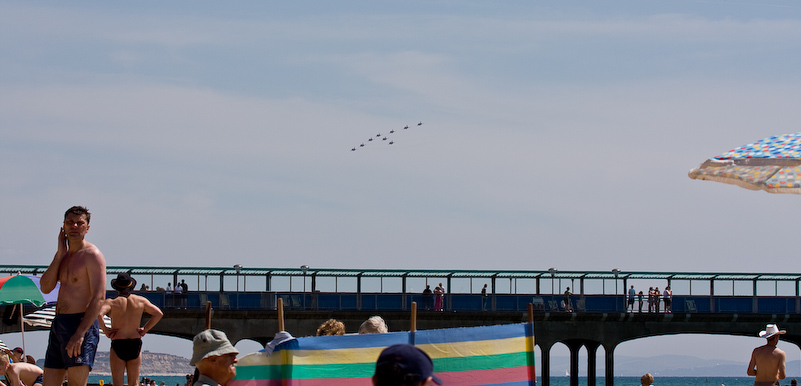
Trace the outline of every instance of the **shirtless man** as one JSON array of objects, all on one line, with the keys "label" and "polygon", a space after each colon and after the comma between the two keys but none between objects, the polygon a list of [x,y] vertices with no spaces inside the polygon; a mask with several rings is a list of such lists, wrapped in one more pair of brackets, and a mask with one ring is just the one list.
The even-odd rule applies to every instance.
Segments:
[{"label": "shirtless man", "polygon": [[99,331],[96,317],[105,298],[106,274],[106,264],[104,256],[97,247],[84,240],[89,228],[91,215],[85,207],[75,206],[66,211],[63,224],[58,236],[58,249],[51,263],[42,276],[40,282],[43,293],[50,293],[59,281],[61,285],[57,301],[56,314],[51,326],[48,346],[45,358],[44,386],[60,386],[66,374],[70,386],[85,386],[93,364],[99,338]]},{"label": "shirtless man", "polygon": [[10,363],[8,358],[4,355],[0,355],[0,375],[5,375],[6,379],[11,383],[7,386],[32,386],[37,385],[41,386],[43,381],[42,378],[43,370],[35,365],[27,363]]},{"label": "shirtless man", "polygon": [[[147,299],[141,296],[130,294],[136,287],[136,281],[127,273],[120,273],[116,279],[111,280],[111,285],[118,293],[118,297],[111,299],[106,299],[101,307],[98,317],[98,322],[102,331],[111,340],[110,363],[113,385],[125,385],[124,377],[127,370],[128,386],[138,386],[141,358],[142,337],[156,325],[163,315],[162,311]],[[147,323],[141,328],[140,324],[143,312],[152,315]],[[110,314],[112,327],[108,329],[102,319],[106,314]]]},{"label": "shirtless man", "polygon": [[786,353],[776,347],[779,340],[779,335],[787,333],[785,330],[779,330],[776,324],[768,324],[765,331],[760,331],[759,336],[767,339],[767,344],[754,349],[748,366],[747,375],[756,377],[754,386],[767,386],[774,385],[780,379],[784,379],[786,375],[785,369]]}]

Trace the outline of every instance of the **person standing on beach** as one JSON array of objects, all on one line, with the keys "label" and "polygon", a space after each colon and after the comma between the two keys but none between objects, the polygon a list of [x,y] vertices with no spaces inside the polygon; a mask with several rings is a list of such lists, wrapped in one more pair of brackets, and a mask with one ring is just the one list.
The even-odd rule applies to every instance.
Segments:
[{"label": "person standing on beach", "polygon": [[[109,359],[113,385],[125,385],[124,381],[126,372],[128,377],[128,386],[138,386],[141,358],[142,337],[156,325],[163,315],[162,311],[147,299],[141,296],[130,294],[136,287],[136,280],[127,273],[120,273],[116,279],[111,279],[111,287],[115,289],[119,295],[115,298],[105,300],[98,315],[98,321],[101,329],[111,341],[110,359]],[[106,314],[110,314],[112,328],[106,328],[103,318]],[[152,316],[144,326],[140,327],[143,312]]]},{"label": "person standing on beach", "polygon": [[785,352],[776,347],[779,340],[779,335],[785,334],[786,330],[780,330],[776,324],[768,324],[765,330],[760,332],[757,336],[767,338],[767,343],[753,350],[747,371],[748,376],[756,376],[754,386],[769,386],[786,377],[785,366],[786,356]]},{"label": "person standing on beach", "polygon": [[48,345],[45,357],[44,386],[60,386],[66,376],[71,386],[85,386],[93,364],[99,338],[99,329],[96,317],[105,298],[106,274],[106,262],[104,256],[96,246],[86,241],[85,237],[89,230],[91,214],[85,207],[73,206],[65,212],[63,225],[58,236],[57,252],[40,281],[42,292],[47,294],[54,290],[57,283],[61,284],[57,299],[56,313],[51,325]]}]

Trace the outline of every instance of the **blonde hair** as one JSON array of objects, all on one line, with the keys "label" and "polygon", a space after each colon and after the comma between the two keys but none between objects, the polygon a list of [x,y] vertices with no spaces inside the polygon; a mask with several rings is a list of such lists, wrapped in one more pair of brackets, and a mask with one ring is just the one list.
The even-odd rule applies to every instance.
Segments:
[{"label": "blonde hair", "polygon": [[358,333],[361,334],[386,333],[388,332],[388,328],[383,318],[379,316],[372,316],[360,325]]},{"label": "blonde hair", "polygon": [[334,319],[329,319],[318,327],[316,334],[316,336],[337,335],[345,335],[345,327],[343,323]]}]

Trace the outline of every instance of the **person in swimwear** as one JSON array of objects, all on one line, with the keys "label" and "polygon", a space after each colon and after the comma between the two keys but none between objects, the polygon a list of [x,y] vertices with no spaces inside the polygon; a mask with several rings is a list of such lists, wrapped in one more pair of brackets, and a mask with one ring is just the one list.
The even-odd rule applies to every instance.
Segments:
[{"label": "person in swimwear", "polygon": [[8,357],[4,355],[0,355],[0,375],[4,375],[10,384],[7,386],[32,386],[37,385],[42,386],[43,380],[43,370],[35,365],[24,362],[16,363],[10,363]]},{"label": "person in swimwear", "polygon": [[[118,293],[118,297],[106,299],[100,309],[98,316],[98,321],[101,329],[111,341],[110,360],[110,367],[112,375],[112,381],[114,385],[125,385],[124,378],[127,370],[128,386],[138,386],[141,360],[142,337],[156,325],[163,316],[163,312],[146,298],[131,293],[136,287],[136,280],[127,273],[120,273],[116,279],[111,279],[111,285]],[[144,326],[140,327],[143,312],[149,314],[150,318]],[[103,319],[108,313],[111,319],[111,328],[106,326]]]},{"label": "person in swimwear", "polygon": [[99,332],[96,316],[106,296],[106,262],[104,256],[96,246],[84,239],[90,228],[90,213],[85,207],[73,206],[66,211],[58,237],[57,251],[50,264],[42,276],[40,282],[42,293],[49,294],[60,282],[55,317],[52,322],[45,359],[44,374],[44,386],[60,386],[66,376],[71,386],[85,386],[93,364],[99,340]]},{"label": "person in swimwear", "polygon": [[774,324],[767,324],[766,330],[759,332],[759,337],[767,338],[767,343],[754,349],[748,366],[747,373],[750,376],[756,376],[754,386],[769,386],[775,384],[778,380],[786,378],[786,353],[776,347],[779,340],[779,336],[787,332],[784,330],[779,330],[778,326]]}]

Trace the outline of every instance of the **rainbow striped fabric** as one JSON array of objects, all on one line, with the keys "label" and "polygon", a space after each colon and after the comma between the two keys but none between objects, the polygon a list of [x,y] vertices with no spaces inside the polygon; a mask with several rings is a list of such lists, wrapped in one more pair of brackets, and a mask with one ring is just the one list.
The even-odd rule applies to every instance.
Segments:
[{"label": "rainbow striped fabric", "polygon": [[239,360],[236,377],[229,386],[370,386],[376,360],[383,349],[392,344],[407,343],[416,345],[432,357],[435,374],[448,386],[470,386],[487,385],[518,386],[535,384],[534,359],[534,339],[530,323],[506,325],[417,331],[380,334],[312,337],[299,338],[279,345],[269,357],[263,351],[246,355]]}]

